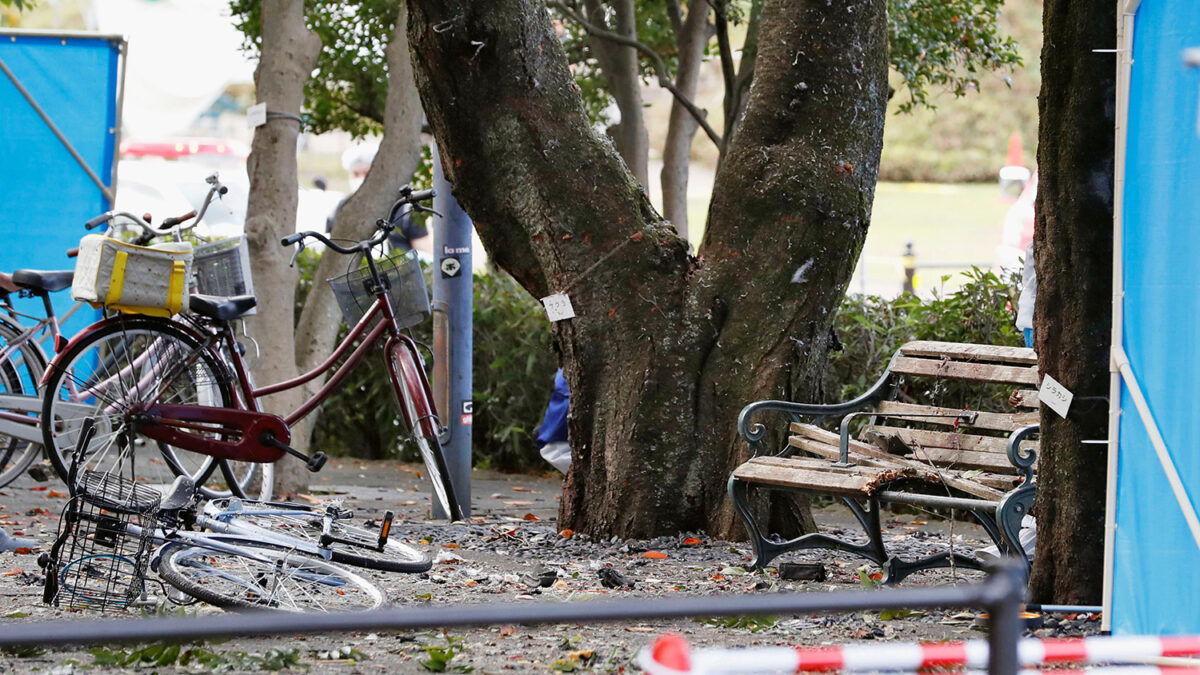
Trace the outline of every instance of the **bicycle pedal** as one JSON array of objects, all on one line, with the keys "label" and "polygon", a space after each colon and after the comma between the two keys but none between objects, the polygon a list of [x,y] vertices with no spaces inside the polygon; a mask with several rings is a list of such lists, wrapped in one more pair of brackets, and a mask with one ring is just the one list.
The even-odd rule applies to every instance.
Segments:
[{"label": "bicycle pedal", "polygon": [[319,451],[313,453],[311,457],[307,460],[306,465],[309,471],[314,473],[320,471],[325,464],[328,458],[325,453]]},{"label": "bicycle pedal", "polygon": [[394,517],[394,513],[390,510],[385,512],[380,528],[380,535],[379,533],[377,548],[382,551],[385,547],[390,534],[390,530]]}]

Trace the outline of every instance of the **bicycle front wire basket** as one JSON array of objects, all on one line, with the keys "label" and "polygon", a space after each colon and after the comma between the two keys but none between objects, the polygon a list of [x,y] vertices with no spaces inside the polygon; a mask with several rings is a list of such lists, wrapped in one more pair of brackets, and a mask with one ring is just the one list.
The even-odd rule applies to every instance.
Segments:
[{"label": "bicycle front wire basket", "polygon": [[[398,326],[403,329],[420,323],[430,316],[430,305],[422,270],[415,252],[411,251],[376,260],[376,267],[387,290],[387,295],[396,317]],[[357,325],[376,300],[369,268],[364,265],[343,275],[327,280],[330,286],[346,321],[351,326]]]},{"label": "bicycle front wire basket", "polygon": [[[133,482],[111,473],[84,471],[76,485],[75,495],[64,508],[56,541],[51,551],[46,569],[47,581],[43,598],[46,603],[76,610],[123,611],[142,595],[151,544],[150,538],[157,524],[157,514],[161,496],[157,490]],[[131,525],[140,528],[139,534],[130,534]]]}]

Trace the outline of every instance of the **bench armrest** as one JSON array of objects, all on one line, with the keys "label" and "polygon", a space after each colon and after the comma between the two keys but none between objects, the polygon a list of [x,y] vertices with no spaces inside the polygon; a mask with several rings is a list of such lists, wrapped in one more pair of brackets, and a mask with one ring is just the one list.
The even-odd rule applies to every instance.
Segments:
[{"label": "bench armrest", "polygon": [[1040,424],[1033,424],[1018,428],[1010,434],[1007,446],[1007,454],[1009,461],[1024,475],[1023,484],[1028,485],[1032,484],[1034,473],[1033,466],[1037,458],[1036,451],[1030,447],[1021,448],[1021,442],[1031,435],[1040,431]]},{"label": "bench armrest", "polygon": [[744,407],[738,416],[738,432],[747,442],[755,455],[760,454],[762,440],[766,433],[766,426],[757,422],[752,422],[752,418],[759,413],[769,411],[784,413],[791,422],[799,422],[807,418],[817,421],[826,417],[841,416],[870,407],[882,399],[890,380],[890,373],[885,373],[866,393],[850,401],[836,404],[811,404],[774,400],[757,401]]}]

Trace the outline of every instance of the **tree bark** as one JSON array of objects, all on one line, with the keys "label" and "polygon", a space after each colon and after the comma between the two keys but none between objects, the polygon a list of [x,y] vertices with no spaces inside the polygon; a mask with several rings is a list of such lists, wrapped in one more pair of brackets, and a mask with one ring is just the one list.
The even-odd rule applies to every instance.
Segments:
[{"label": "tree bark", "polygon": [[[639,63],[639,56],[633,47],[613,43],[599,37],[589,37],[589,42],[601,65],[601,69],[621,114],[621,121],[612,128],[614,144],[630,170],[642,185],[647,185],[649,140],[644,120]],[[611,26],[605,17],[606,9],[601,0],[585,0],[587,17],[591,23],[632,39],[637,39],[635,0],[615,0],[611,3],[615,20]]]},{"label": "tree bark", "polygon": [[[669,120],[667,135],[663,151],[663,167],[661,171],[664,217],[672,223],[681,238],[688,240],[688,197],[687,193],[691,146],[699,125],[687,109],[677,101],[673,99]],[[708,37],[708,0],[691,0],[688,5],[687,17],[677,34],[679,58],[675,86],[687,99],[694,100]]]},{"label": "tree bark", "polygon": [[560,510],[560,525],[596,535],[643,536],[703,528],[722,536],[736,530],[724,493],[725,479],[746,450],[736,437],[736,417],[742,406],[757,399],[812,394],[812,366],[824,358],[825,339],[867,231],[881,145],[887,88],[885,0],[854,0],[833,5],[770,0],[764,6],[758,71],[737,143],[719,170],[706,240],[698,258],[651,207],[642,189],[610,146],[592,132],[542,1],[412,0],[409,27],[417,81],[455,196],[471,216],[489,253],[536,297],[568,292],[578,316],[553,326],[572,394],[569,428],[574,458]]},{"label": "tree bark", "polygon": [[[338,211],[332,234],[336,238],[360,240],[374,232],[376,221],[383,216],[396,197],[399,189],[412,175],[420,161],[422,113],[419,96],[413,82],[412,67],[406,30],[407,8],[402,2],[392,38],[387,46],[388,78],[383,138],[370,170],[361,187],[350,196]],[[345,272],[348,259],[335,253],[328,253],[322,257],[314,277],[314,282],[296,327],[296,360],[300,369],[306,371],[323,362],[332,351],[341,322],[341,314],[331,291],[324,280]]]},{"label": "tree bark", "polygon": [[[304,3],[300,0],[264,0],[262,4],[262,43],[255,81],[258,101],[267,103],[268,122],[255,130],[249,161],[250,195],[245,226],[252,259],[256,260],[255,277],[259,312],[247,322],[251,333],[260,336],[261,356],[251,367],[258,383],[280,382],[297,374],[293,332],[296,271],[288,266],[291,252],[280,246],[280,239],[294,231],[298,197],[296,149],[304,87],[318,56],[321,41],[304,26]],[[276,465],[276,491],[291,493],[308,485],[303,465],[286,457]],[[264,408],[279,415],[295,408],[304,398],[295,390],[267,398]],[[271,113],[282,113],[296,118],[282,117]]]},{"label": "tree bark", "polygon": [[1037,493],[1038,544],[1031,587],[1035,601],[1097,605],[1102,593],[1103,529],[1107,446],[1080,443],[1107,437],[1107,406],[1087,397],[1107,397],[1109,381],[1115,101],[1115,68],[1112,54],[1093,51],[1113,47],[1116,39],[1116,5],[1111,3],[1081,5],[1064,0],[1047,0],[1044,6],[1044,41],[1039,102],[1038,188],[1034,247],[1038,286],[1035,310],[1035,343],[1042,375],[1051,375],[1076,395],[1068,420],[1043,407]]}]

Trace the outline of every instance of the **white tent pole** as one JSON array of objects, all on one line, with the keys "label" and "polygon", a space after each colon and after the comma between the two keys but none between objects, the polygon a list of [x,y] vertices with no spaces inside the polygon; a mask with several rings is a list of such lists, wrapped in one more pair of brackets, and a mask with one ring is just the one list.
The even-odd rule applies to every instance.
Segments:
[{"label": "white tent pole", "polygon": [[1115,137],[1113,243],[1111,348],[1114,356],[1110,361],[1110,378],[1107,473],[1106,484],[1102,605],[1102,630],[1111,632],[1114,556],[1115,552],[1117,475],[1121,408],[1121,378],[1115,354],[1123,345],[1123,208],[1129,97],[1135,12],[1140,0],[1118,0],[1121,11],[1118,16],[1117,35],[1117,74]]},{"label": "white tent pole", "polygon": [[1200,519],[1197,515],[1163,439],[1148,404],[1136,379],[1124,350],[1114,346],[1113,357],[1141,419],[1182,514],[1187,524],[1198,549],[1200,549]]}]

